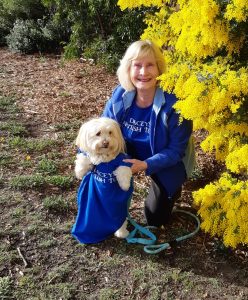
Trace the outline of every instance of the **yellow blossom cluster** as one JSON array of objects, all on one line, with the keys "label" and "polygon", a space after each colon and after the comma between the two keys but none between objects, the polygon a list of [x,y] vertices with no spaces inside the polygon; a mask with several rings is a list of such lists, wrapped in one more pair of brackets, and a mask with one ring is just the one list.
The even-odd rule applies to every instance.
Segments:
[{"label": "yellow blossom cluster", "polygon": [[[156,12],[147,14],[145,20],[147,27],[140,39],[151,39],[163,48],[166,65],[166,72],[159,77],[161,87],[165,90],[176,94],[178,100],[174,107],[186,118],[193,120],[194,130],[203,129],[209,134],[201,144],[202,150],[214,153],[218,160],[225,162],[227,172],[232,172],[242,176],[245,188],[248,169],[247,159],[248,155],[248,127],[247,123],[248,95],[248,57],[247,53],[248,35],[248,0],[232,0],[228,1],[206,0],[148,1],[149,0],[125,1],[119,0],[118,3],[122,9],[153,5],[158,8]],[[247,195],[241,187],[242,193],[237,192],[243,181],[235,182],[224,174],[218,182],[208,186],[194,194],[195,201],[200,205],[200,214],[203,220],[203,229],[212,234],[223,235],[224,241],[227,245],[236,246],[239,242],[248,244],[248,240],[243,235],[248,229],[248,220],[245,224],[241,216],[247,213],[247,202],[243,202]],[[239,207],[233,208],[234,203],[240,203]],[[224,205],[223,198],[231,205]],[[235,221],[232,215],[238,216]]]},{"label": "yellow blossom cluster", "polygon": [[176,43],[174,45],[176,50],[179,50],[182,54],[196,57],[205,57],[214,54],[218,48],[223,47],[228,43],[228,29],[227,24],[220,19],[216,19],[219,13],[219,6],[212,0],[206,0],[203,2],[200,0],[192,0],[180,7],[181,9],[172,14],[168,21],[168,24],[173,32],[178,36]]},{"label": "yellow blossom cluster", "polygon": [[164,3],[168,2],[169,1],[157,0],[119,0],[118,3],[118,4],[122,10],[124,10],[128,8],[134,8],[142,6],[148,7],[153,6],[161,7],[163,4]]},{"label": "yellow blossom cluster", "polygon": [[228,20],[233,20],[233,19],[239,22],[244,21],[246,21],[248,17],[248,1],[246,0],[232,0],[230,4],[227,5],[225,16]]},{"label": "yellow blossom cluster", "polygon": [[199,206],[200,208],[198,212],[203,221],[200,227],[212,235],[216,235],[223,238],[224,243],[226,246],[230,246],[234,248],[239,244],[248,244],[248,200],[247,181],[238,181],[226,173],[225,172],[217,182],[209,184],[203,189],[201,189],[193,194],[195,201]]},{"label": "yellow blossom cluster", "polygon": [[228,169],[232,171],[233,173],[237,173],[241,174],[246,173],[247,175],[248,165],[248,146],[247,144],[242,146],[235,151],[229,153],[226,159],[226,164]]}]

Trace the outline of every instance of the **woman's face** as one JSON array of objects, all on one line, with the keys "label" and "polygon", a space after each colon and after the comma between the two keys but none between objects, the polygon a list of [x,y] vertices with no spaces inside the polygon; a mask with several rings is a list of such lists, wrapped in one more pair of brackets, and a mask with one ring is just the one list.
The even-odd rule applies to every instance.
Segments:
[{"label": "woman's face", "polygon": [[159,76],[159,72],[157,64],[155,58],[154,54],[151,54],[151,55],[140,58],[139,58],[132,60],[130,70],[130,77],[133,84],[136,87],[137,91],[141,90],[145,91],[146,90],[155,89],[157,82],[156,78]]}]

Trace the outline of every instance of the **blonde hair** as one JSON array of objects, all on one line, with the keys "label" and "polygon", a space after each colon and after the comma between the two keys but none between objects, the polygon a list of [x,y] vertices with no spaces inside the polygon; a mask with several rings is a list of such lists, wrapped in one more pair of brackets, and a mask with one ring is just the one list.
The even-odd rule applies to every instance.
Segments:
[{"label": "blonde hair", "polygon": [[153,42],[149,40],[140,40],[131,44],[127,49],[122,59],[121,59],[119,67],[118,66],[117,73],[118,79],[121,85],[125,90],[130,91],[135,89],[135,88],[130,78],[130,70],[131,64],[134,59],[140,58],[151,55],[151,53],[153,53],[158,66],[159,74],[160,76],[165,70],[165,62],[164,57],[160,48]]}]

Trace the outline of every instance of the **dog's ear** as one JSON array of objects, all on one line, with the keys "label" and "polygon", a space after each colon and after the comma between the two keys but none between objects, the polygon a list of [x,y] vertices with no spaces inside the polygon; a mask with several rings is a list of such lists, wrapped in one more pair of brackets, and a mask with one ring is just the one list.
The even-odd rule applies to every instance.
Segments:
[{"label": "dog's ear", "polygon": [[76,139],[75,143],[78,148],[83,151],[87,151],[87,144],[86,146],[87,140],[86,142],[87,126],[88,126],[87,123],[85,123],[81,125],[78,135]]},{"label": "dog's ear", "polygon": [[126,147],[124,139],[119,125],[116,121],[113,122],[115,130],[117,134],[118,142],[118,152],[120,152],[125,153],[126,151]]}]

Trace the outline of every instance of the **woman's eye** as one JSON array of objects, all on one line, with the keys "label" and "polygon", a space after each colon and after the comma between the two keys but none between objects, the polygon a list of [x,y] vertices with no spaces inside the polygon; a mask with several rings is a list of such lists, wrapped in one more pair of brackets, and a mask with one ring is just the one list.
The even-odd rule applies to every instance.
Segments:
[{"label": "woman's eye", "polygon": [[100,136],[101,135],[101,131],[100,131],[96,133],[96,136]]}]

